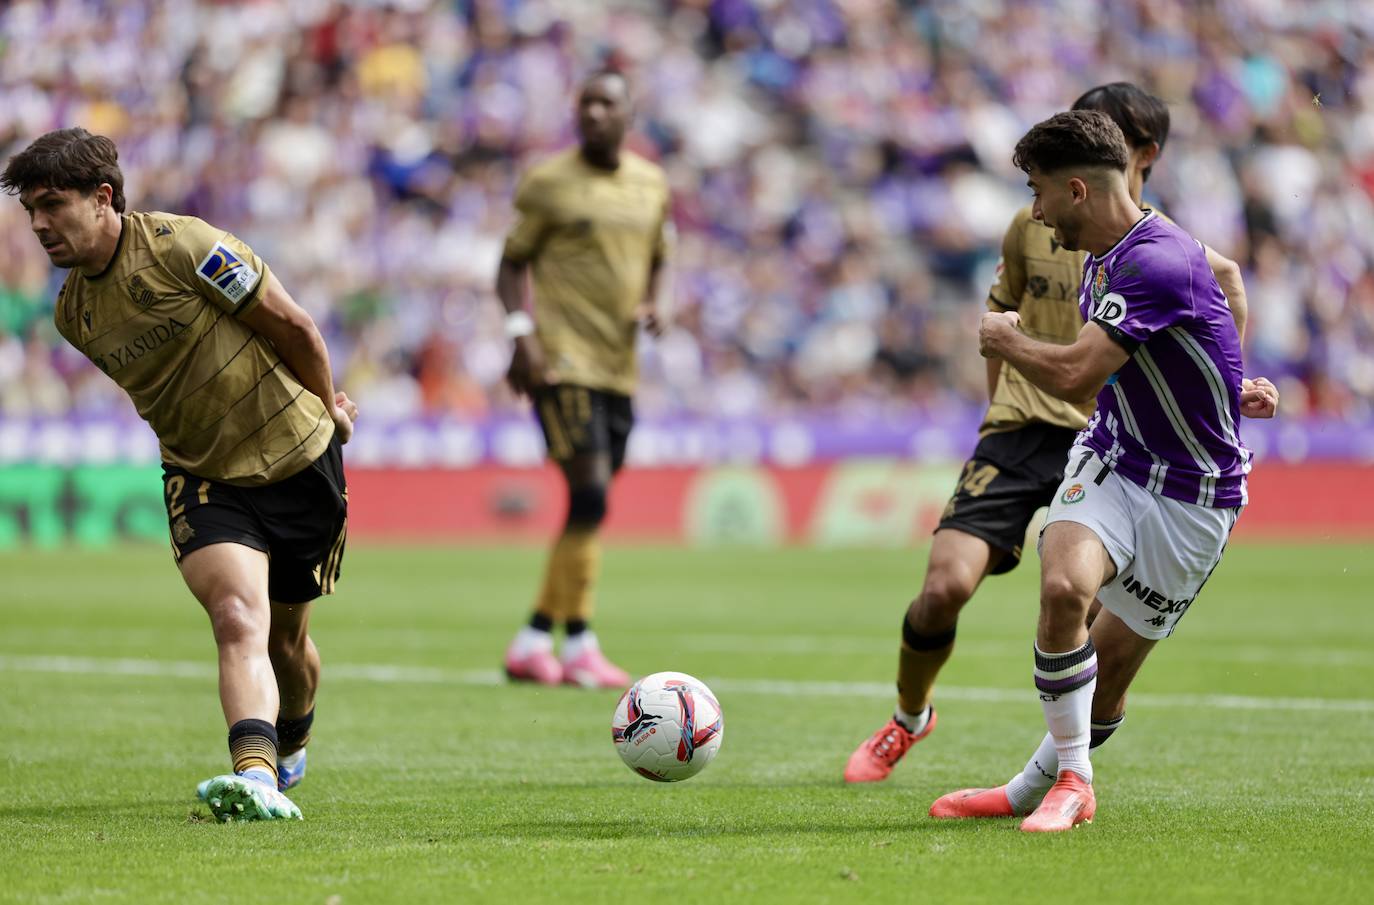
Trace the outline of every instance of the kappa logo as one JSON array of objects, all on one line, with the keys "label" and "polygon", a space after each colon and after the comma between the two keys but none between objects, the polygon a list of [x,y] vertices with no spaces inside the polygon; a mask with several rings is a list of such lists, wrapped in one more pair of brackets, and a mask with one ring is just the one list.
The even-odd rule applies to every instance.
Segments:
[{"label": "kappa logo", "polygon": [[163,223],[158,225],[154,232],[155,237],[162,237],[172,234],[172,230],[167,224]]},{"label": "kappa logo", "polygon": [[1086,492],[1084,486],[1080,483],[1076,483],[1066,489],[1061,496],[1061,502],[1065,504],[1074,504],[1082,501],[1086,496]]},{"label": "kappa logo", "polygon": [[217,243],[197,267],[197,275],[216,289],[224,298],[237,305],[257,283],[260,275],[222,243]]},{"label": "kappa logo", "polygon": [[81,315],[84,323],[88,331],[92,329],[92,318],[91,311],[88,307],[82,310]]}]

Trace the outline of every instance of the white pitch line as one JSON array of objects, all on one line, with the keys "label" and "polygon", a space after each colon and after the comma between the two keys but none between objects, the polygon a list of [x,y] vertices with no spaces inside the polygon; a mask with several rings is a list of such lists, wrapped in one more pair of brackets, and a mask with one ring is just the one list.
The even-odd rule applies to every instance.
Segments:
[{"label": "white pitch line", "polygon": [[[0,671],[86,675],[210,679],[216,678],[216,665],[208,662],[62,656],[17,656],[0,654]],[[1269,697],[1213,694],[1170,694],[1145,692],[1130,695],[1131,706],[1240,710],[1272,710],[1374,714],[1374,700],[1364,699]],[[325,663],[326,679],[360,680],[385,684],[426,684],[495,687],[506,683],[499,670],[456,671],[438,668],[375,664]],[[707,677],[708,684],[718,692],[758,695],[788,695],[802,697],[893,697],[894,687],[891,683],[800,680],[737,679]],[[940,699],[987,703],[1034,703],[1038,695],[1029,685],[1024,689],[938,686]]]},{"label": "white pitch line", "polygon": [[[685,649],[701,652],[780,656],[797,656],[869,654],[891,655],[898,645],[890,639],[882,640],[865,637],[794,635],[771,635],[761,637],[717,634],[680,636],[678,640]],[[1280,661],[1286,664],[1332,668],[1368,665],[1371,656],[1365,649],[1353,649],[1247,646],[1242,647],[1209,645],[1205,649],[1188,651],[1188,660],[1215,663],[1264,663]],[[1029,648],[1027,641],[1010,642],[966,640],[960,639],[958,649],[960,657],[1000,658],[1012,656],[1023,657]]]}]

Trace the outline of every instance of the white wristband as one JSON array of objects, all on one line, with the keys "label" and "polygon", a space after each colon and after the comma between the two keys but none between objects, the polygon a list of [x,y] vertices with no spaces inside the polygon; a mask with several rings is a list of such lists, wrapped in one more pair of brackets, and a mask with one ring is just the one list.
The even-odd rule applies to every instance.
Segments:
[{"label": "white wristband", "polygon": [[535,323],[529,312],[522,310],[517,310],[507,314],[504,324],[504,329],[506,337],[513,340],[522,337],[532,335],[535,331]]}]

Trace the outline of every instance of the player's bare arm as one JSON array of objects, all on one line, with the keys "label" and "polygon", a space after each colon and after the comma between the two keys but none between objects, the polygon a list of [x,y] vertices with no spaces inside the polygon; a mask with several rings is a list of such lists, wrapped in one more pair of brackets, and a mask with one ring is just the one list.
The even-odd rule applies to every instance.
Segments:
[{"label": "player's bare arm", "polygon": [[650,273],[644,299],[636,312],[637,320],[651,336],[656,338],[662,335],[668,326],[668,320],[660,301],[661,297],[664,267],[662,259],[656,258],[651,263]]},{"label": "player's bare arm", "polygon": [[269,272],[268,283],[262,301],[239,317],[243,323],[270,341],[283,361],[305,388],[320,398],[330,412],[342,443],[347,443],[351,437],[358,410],[356,405],[343,392],[335,392],[326,344],[311,316],[293,300],[275,276]]},{"label": "player's bare arm", "polygon": [[988,358],[986,361],[987,377],[988,397],[990,402],[995,397],[996,391],[1000,376],[1002,360],[995,358]]},{"label": "player's bare arm", "polygon": [[1209,246],[1204,246],[1207,261],[1226,299],[1239,335],[1243,342],[1248,318],[1248,306],[1246,293],[1240,268],[1236,262],[1217,252]]},{"label": "player's bare arm", "polygon": [[[1051,395],[1069,402],[1084,402],[1096,397],[1110,376],[1128,361],[1129,355],[1098,326],[1091,322],[1084,327],[1075,343],[1066,346],[1034,341],[1019,331],[1019,316],[1014,312],[990,312],[984,315],[980,327],[980,352],[991,361],[1008,361],[1035,385]],[[1243,379],[1240,400],[1240,413],[1247,418],[1272,418],[1276,414],[1279,396],[1277,388],[1266,378]]]},{"label": "player's bare arm", "polygon": [[1112,375],[1130,360],[1128,353],[1099,326],[1090,322],[1083,327],[1074,343],[1061,345],[1034,340],[1019,331],[1020,318],[1016,312],[988,312],[982,316],[979,337],[980,352],[984,357],[1005,361],[1013,366],[1033,384],[1056,398],[1073,403],[1082,403],[1094,399]]},{"label": "player's bare arm", "polygon": [[496,291],[506,313],[506,334],[514,343],[512,359],[507,375],[507,382],[518,395],[527,396],[551,382],[542,348],[534,331],[534,322],[526,307],[526,288],[529,265],[503,256],[498,269]]}]

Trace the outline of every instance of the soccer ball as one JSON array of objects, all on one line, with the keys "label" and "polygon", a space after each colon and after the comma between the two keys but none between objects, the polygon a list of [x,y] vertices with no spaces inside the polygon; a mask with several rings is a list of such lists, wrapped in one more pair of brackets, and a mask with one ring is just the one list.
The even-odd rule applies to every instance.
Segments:
[{"label": "soccer ball", "polygon": [[628,766],[642,776],[655,781],[670,782],[685,780],[702,771],[718,753],[723,737],[723,716],[719,703],[705,684],[689,675],[676,672],[659,672],[640,679],[623,694],[617,705],[612,722],[612,738],[617,751]]}]

